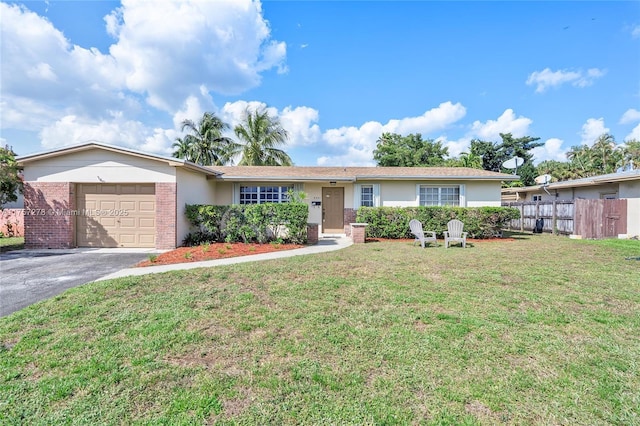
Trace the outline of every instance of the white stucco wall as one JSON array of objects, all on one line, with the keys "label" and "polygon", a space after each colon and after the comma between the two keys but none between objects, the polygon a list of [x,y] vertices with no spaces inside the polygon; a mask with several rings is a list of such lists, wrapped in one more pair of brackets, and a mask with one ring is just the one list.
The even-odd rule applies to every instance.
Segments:
[{"label": "white stucco wall", "polygon": [[627,234],[629,237],[640,236],[640,180],[632,181],[620,182],[619,197],[627,199]]},{"label": "white stucco wall", "polygon": [[618,194],[617,198],[624,198],[619,196],[618,189],[619,185],[617,184],[609,184],[593,186],[585,187],[577,187],[573,192],[574,198],[595,199],[601,199],[606,194]]},{"label": "white stucco wall", "polygon": [[176,182],[176,172],[174,167],[162,162],[100,149],[93,149],[40,160],[28,163],[24,167],[24,181],[56,182],[101,183],[101,182],[118,183],[133,182],[137,183],[164,182]]},{"label": "white stucco wall", "polygon": [[640,236],[640,198],[627,198],[627,236],[629,237]]},{"label": "white stucco wall", "polygon": [[465,181],[466,189],[466,207],[501,207],[501,181]]},{"label": "white stucco wall", "polygon": [[640,198],[640,180],[632,181],[620,182],[619,191],[619,198]]},{"label": "white stucco wall", "polygon": [[216,184],[214,180],[207,180],[206,174],[189,171],[182,169],[176,169],[177,184],[176,205],[176,233],[178,246],[189,232],[189,223],[185,214],[185,206],[188,204],[214,204],[216,191]]}]

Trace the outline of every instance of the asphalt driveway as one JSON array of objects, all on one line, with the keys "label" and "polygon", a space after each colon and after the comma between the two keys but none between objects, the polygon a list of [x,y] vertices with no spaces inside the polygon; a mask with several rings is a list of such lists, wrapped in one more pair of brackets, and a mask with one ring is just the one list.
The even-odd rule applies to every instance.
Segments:
[{"label": "asphalt driveway", "polygon": [[104,276],[132,266],[147,257],[156,250],[142,250],[132,251],[128,249],[74,249],[72,250],[49,250],[45,251],[23,250],[0,253],[0,317],[8,315],[27,306],[60,294],[66,290],[98,279]]}]

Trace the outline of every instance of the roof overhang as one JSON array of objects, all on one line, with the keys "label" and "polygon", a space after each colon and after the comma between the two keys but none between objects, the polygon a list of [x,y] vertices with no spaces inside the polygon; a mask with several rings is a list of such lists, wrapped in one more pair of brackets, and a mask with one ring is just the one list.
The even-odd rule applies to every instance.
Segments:
[{"label": "roof overhang", "polygon": [[67,146],[42,152],[15,157],[19,167],[23,167],[28,164],[34,162],[66,155],[74,153],[86,151],[94,149],[98,149],[150,160],[162,162],[174,167],[182,167],[188,170],[203,173],[208,176],[216,176],[220,174],[213,170],[182,159],[171,157],[147,153],[131,149],[95,141],[90,141],[79,144]]}]

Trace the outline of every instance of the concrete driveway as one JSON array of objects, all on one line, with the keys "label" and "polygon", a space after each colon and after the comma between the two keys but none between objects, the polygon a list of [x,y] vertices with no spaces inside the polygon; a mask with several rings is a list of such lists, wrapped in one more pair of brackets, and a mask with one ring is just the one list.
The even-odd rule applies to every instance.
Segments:
[{"label": "concrete driveway", "polygon": [[132,266],[138,262],[148,258],[149,254],[158,252],[155,250],[135,249],[73,249],[71,250],[22,250],[0,253],[0,317],[6,316],[14,312],[39,301],[47,299],[62,293],[66,290],[98,279],[104,276]]}]

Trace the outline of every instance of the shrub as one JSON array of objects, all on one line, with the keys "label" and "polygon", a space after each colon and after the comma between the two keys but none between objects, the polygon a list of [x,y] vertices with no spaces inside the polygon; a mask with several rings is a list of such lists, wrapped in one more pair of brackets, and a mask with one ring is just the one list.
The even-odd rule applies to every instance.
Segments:
[{"label": "shrub", "polygon": [[470,238],[489,238],[499,234],[506,223],[513,219],[519,218],[519,209],[507,207],[472,207],[468,208],[456,207],[361,207],[357,213],[357,222],[367,222],[366,236],[370,238],[389,238],[393,239],[413,237],[409,229],[409,221],[414,218],[421,221],[425,230],[434,230],[441,238],[447,227],[447,222],[453,219],[460,219],[465,225],[464,230],[468,232]]},{"label": "shrub", "polygon": [[289,203],[270,203],[246,205],[215,206],[207,205],[187,205],[185,213],[193,231],[183,240],[183,245],[196,245],[208,242],[254,242],[263,243],[280,239],[287,242],[296,243],[305,243],[307,238],[306,231],[308,216],[308,208],[306,204],[297,202]]}]

